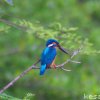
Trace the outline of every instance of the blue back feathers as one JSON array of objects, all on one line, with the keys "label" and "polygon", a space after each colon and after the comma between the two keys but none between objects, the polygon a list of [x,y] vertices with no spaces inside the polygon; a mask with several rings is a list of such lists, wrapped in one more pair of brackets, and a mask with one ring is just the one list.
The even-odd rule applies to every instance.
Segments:
[{"label": "blue back feathers", "polygon": [[51,64],[54,59],[56,55],[56,50],[57,49],[53,48],[46,47],[43,51],[41,58],[41,66],[43,64],[47,64],[47,65]]},{"label": "blue back feathers", "polygon": [[53,48],[46,47],[43,51],[43,52],[41,56],[41,62],[40,75],[43,75],[48,65],[52,65],[51,64],[53,61],[56,55],[56,50],[57,49]]}]

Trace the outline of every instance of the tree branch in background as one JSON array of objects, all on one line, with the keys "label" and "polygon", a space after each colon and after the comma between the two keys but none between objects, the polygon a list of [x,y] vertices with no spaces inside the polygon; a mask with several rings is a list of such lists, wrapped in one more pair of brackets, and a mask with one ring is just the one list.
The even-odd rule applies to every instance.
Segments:
[{"label": "tree branch in background", "polygon": [[27,28],[16,24],[4,19],[0,18],[0,22],[2,22],[8,25],[20,30],[24,32],[26,32]]},{"label": "tree branch in background", "polygon": [[[30,71],[33,69],[40,69],[40,67],[35,66],[40,62],[40,58],[37,62],[24,71],[22,73],[9,83],[0,90],[0,94],[4,92],[4,91],[10,87],[18,80],[25,75]],[[69,62],[77,63],[81,63],[79,62],[70,60],[80,52],[81,48],[77,49],[79,50],[74,51],[71,57],[69,58],[71,59],[68,59],[63,63],[59,65],[56,66],[56,68],[60,68],[65,71],[70,71],[72,70],[65,69],[64,66],[66,64]],[[49,69],[51,69],[50,67]]]}]

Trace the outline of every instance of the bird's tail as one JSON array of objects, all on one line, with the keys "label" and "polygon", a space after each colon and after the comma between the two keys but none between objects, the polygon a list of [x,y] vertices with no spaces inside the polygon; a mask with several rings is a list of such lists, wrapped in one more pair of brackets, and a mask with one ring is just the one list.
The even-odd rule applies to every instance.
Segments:
[{"label": "bird's tail", "polygon": [[43,75],[46,69],[46,64],[42,65],[41,64],[40,71],[40,75]]}]

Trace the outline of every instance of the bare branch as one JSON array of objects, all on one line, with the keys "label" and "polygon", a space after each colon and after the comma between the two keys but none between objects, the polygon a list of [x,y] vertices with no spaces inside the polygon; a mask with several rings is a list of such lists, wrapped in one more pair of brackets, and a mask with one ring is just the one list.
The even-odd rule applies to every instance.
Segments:
[{"label": "bare branch", "polygon": [[[29,72],[30,70],[35,69],[40,69],[40,67],[37,67],[36,64],[38,64],[40,62],[40,58],[35,64],[29,67],[29,68],[22,72],[22,73],[9,83],[0,90],[0,94],[4,92],[4,91],[10,87],[18,80]],[[71,61],[72,58],[79,53],[81,49],[77,49],[79,50],[74,51],[70,59],[68,59],[63,63],[59,65],[56,66],[56,68],[60,68],[65,71],[72,71],[70,70],[63,68],[63,66],[69,62],[73,62],[76,63],[76,61]],[[50,67],[49,69],[51,69]]]},{"label": "bare branch", "polygon": [[61,67],[61,69],[65,71],[69,71],[69,70],[64,68],[64,64],[65,65],[70,62],[79,63],[81,62],[74,61],[70,60],[79,53],[82,48],[82,45],[78,50],[74,51],[71,57],[69,58],[71,59],[68,59],[63,63],[55,67],[57,68]]}]

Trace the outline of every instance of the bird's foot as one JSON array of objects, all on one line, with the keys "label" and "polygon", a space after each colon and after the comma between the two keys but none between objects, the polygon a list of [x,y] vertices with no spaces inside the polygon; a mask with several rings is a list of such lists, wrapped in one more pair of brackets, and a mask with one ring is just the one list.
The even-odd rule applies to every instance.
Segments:
[{"label": "bird's foot", "polygon": [[53,68],[56,69],[56,64],[53,64]]}]

